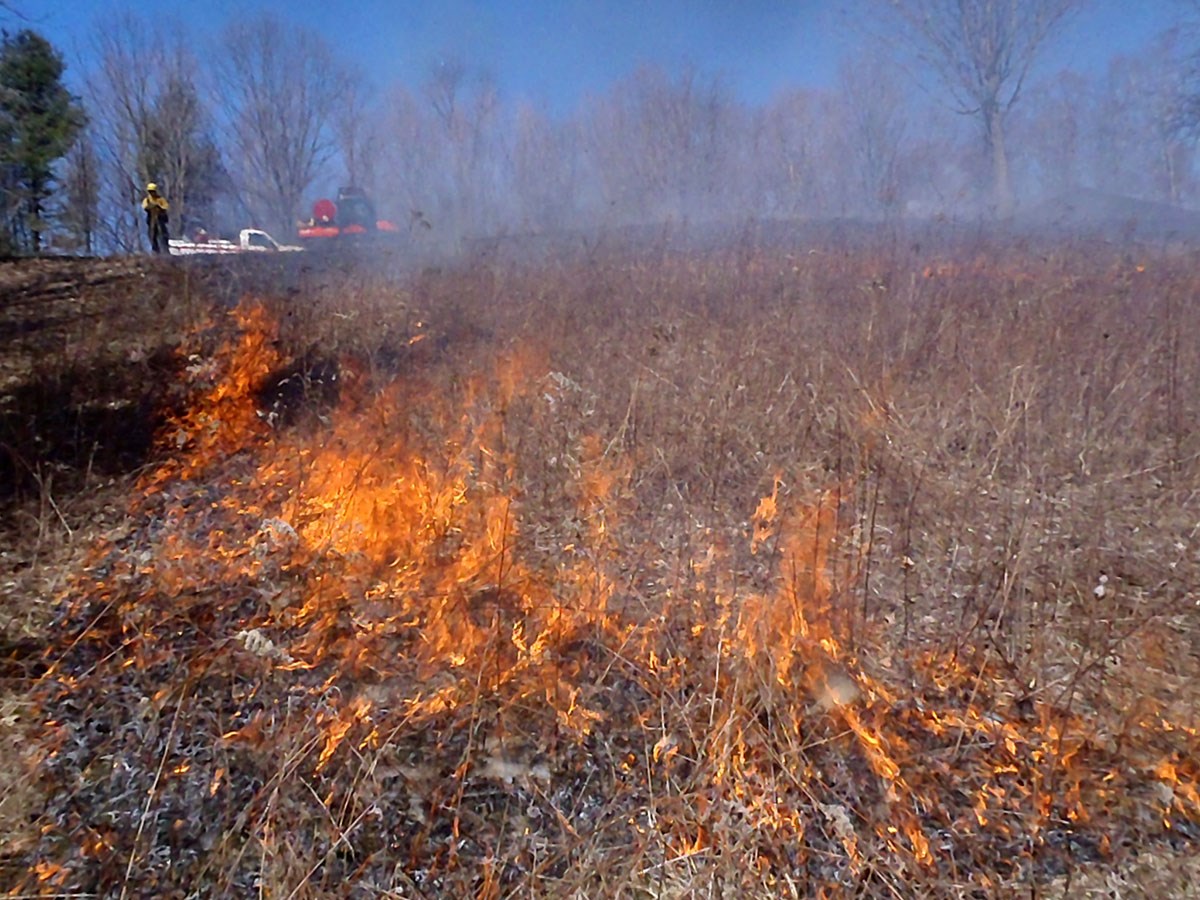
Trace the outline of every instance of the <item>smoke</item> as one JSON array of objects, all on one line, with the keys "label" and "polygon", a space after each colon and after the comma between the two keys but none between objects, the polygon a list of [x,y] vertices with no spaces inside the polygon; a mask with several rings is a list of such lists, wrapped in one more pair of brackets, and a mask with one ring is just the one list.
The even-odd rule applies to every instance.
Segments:
[{"label": "smoke", "polygon": [[[402,225],[414,254],[452,255],[489,241],[641,228],[700,234],[748,223],[979,221],[993,212],[992,163],[984,153],[978,122],[954,113],[945,97],[917,87],[911,71],[821,3],[748,4],[699,10],[680,0],[645,6],[626,0],[545,4],[522,0],[500,8],[463,0],[430,7],[282,10],[280,21],[326,49],[346,79],[338,109],[314,126],[331,155],[279,204],[253,194],[274,191],[244,165],[248,144],[235,130],[234,90],[213,81],[230,49],[215,39],[221,26],[255,16],[228,3],[181,13],[206,63],[191,74],[221,132],[222,161],[232,180],[214,200],[219,230],[236,231],[259,206],[269,210],[273,228],[288,230],[318,197],[334,195],[340,184],[359,183],[374,199],[381,215]],[[1184,50],[1155,41],[1170,17],[1101,3],[1079,15],[1039,60],[1004,122],[1017,223],[1062,221],[1052,213],[1061,194],[1096,192],[1184,209],[1200,203],[1194,148],[1175,128],[1187,60]],[[289,110],[295,79],[282,77],[275,92],[259,92],[262,108]],[[1096,205],[1072,225],[1111,223],[1113,203]],[[273,171],[270,147],[256,147],[264,171]],[[101,77],[94,59],[87,78]]]}]

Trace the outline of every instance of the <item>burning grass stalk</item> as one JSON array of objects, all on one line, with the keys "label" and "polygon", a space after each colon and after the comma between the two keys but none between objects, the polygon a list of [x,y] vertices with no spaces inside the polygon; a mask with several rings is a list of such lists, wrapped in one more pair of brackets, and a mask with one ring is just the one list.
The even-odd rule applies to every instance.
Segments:
[{"label": "burning grass stalk", "polygon": [[[1116,511],[1094,528],[1087,511],[1144,495],[1137,467],[1170,449],[1136,413],[1143,363],[1088,362],[1061,336],[1050,353],[1033,350],[1035,336],[1101,328],[1032,286],[1051,280],[1073,299],[1082,288],[1049,263],[1036,275],[985,268],[910,280],[887,313],[875,293],[864,311],[861,287],[877,260],[741,258],[740,306],[727,305],[718,259],[667,258],[645,269],[608,260],[587,269],[505,273],[500,303],[495,280],[467,272],[424,281],[405,296],[454,300],[474,330],[421,313],[430,336],[386,361],[379,340],[336,318],[304,337],[250,306],[214,326],[213,367],[197,360],[195,400],[172,427],[175,457],[141,480],[127,538],[100,549],[65,610],[62,662],[40,688],[49,817],[22,890],[106,890],[119,882],[160,891],[198,878],[222,891],[305,897],[345,888],[486,896],[722,891],[760,897],[832,887],[877,896],[1027,885],[1107,853],[1122,832],[1150,841],[1191,840],[1198,816],[1195,726],[1153,703],[1113,741],[1112,676],[1092,677],[1136,632],[1095,633],[1080,587],[1111,552]],[[322,417],[269,422],[259,415],[261,386],[316,341],[336,342],[340,391]],[[1134,428],[1146,446],[1104,441],[1058,389],[1083,362],[1096,383],[1088,415]],[[180,727],[145,729],[129,711],[194,684]],[[861,338],[867,372],[848,371],[839,348]],[[1049,663],[1070,639],[1103,655]],[[519,353],[529,320],[556,339]],[[194,811],[195,833],[169,827],[177,809]],[[598,346],[621,346],[623,366],[612,367]],[[1028,637],[1037,621],[1050,623],[1036,652]],[[1054,613],[1039,621],[1032,606],[1042,595]],[[1115,476],[1121,487],[1106,495],[1095,479]],[[1127,553],[1157,559],[1140,537]],[[755,353],[728,352],[736,333]],[[354,298],[381,317],[382,299]],[[344,357],[360,341],[367,363]],[[1177,497],[1180,522],[1194,509]]]}]

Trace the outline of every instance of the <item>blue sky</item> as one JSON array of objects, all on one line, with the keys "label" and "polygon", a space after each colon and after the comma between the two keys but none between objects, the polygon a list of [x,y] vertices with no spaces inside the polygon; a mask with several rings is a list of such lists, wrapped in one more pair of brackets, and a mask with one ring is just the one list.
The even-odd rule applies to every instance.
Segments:
[{"label": "blue sky", "polygon": [[[116,11],[161,18],[177,17],[201,46],[231,18],[266,11],[321,32],[339,53],[363,66],[380,88],[396,81],[417,86],[440,58],[458,59],[495,79],[506,97],[522,96],[558,112],[567,112],[587,93],[598,93],[642,62],[656,62],[672,69],[689,63],[706,72],[720,72],[739,97],[756,104],[791,86],[825,86],[833,81],[840,59],[864,53],[843,31],[835,4],[802,0],[426,0],[359,0],[355,2],[296,0],[183,0],[171,3],[142,0],[12,0],[24,19],[7,18],[6,28],[34,27],[66,54],[74,84],[86,63],[90,33]],[[1175,0],[1097,0],[1076,17],[1049,64],[1055,68],[1098,69],[1114,54],[1135,52],[1170,24],[1179,6]]]}]

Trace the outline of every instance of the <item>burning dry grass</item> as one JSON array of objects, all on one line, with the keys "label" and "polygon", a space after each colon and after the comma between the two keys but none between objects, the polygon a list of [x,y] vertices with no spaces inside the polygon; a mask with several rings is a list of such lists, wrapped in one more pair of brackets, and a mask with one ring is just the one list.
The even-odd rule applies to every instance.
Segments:
[{"label": "burning dry grass", "polygon": [[16,893],[92,892],[107,896],[963,896],[1034,887],[1147,846],[1191,846],[1200,816],[1195,708],[1196,469],[1195,399],[1183,389],[1198,373],[1193,277],[1179,260],[1101,270],[1072,256],[952,268],[862,256],[742,254],[530,270],[484,269],[418,278],[395,289],[313,296],[311,310],[249,300],[200,329],[187,349],[191,404],[163,430],[161,464],[138,479],[128,519],[100,542],[70,591],[37,695],[45,812],[13,884]]}]

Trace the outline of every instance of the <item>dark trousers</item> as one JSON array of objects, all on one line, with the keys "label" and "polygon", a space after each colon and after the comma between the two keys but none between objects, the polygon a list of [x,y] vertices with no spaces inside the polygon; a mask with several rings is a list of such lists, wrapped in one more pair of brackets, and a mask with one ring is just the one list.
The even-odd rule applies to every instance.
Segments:
[{"label": "dark trousers", "polygon": [[148,233],[153,253],[169,253],[169,232],[167,222],[160,217],[154,216],[147,216],[147,223]]}]

